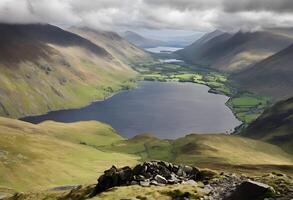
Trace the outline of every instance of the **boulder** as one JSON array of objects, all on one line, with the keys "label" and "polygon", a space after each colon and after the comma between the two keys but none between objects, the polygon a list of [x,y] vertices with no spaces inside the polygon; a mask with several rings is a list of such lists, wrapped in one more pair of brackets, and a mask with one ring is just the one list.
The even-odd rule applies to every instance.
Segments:
[{"label": "boulder", "polygon": [[146,173],[146,166],[141,165],[143,164],[140,164],[136,165],[133,169],[133,173],[134,175],[138,175]]},{"label": "boulder", "polygon": [[274,193],[274,192],[273,188],[266,184],[249,180],[247,181],[245,181],[238,186],[234,192],[229,196],[224,199],[227,200],[248,200],[259,199],[263,199],[267,197],[272,197]]},{"label": "boulder", "polygon": [[133,179],[133,175],[132,170],[131,168],[127,166],[128,167],[124,167],[120,170],[118,170],[118,174],[119,180],[118,178],[119,183],[117,184],[121,185],[126,184],[132,181]]},{"label": "boulder", "polygon": [[181,179],[180,181],[174,173],[172,173],[170,178],[166,181],[168,181],[168,184],[176,184],[181,182]]},{"label": "boulder", "polygon": [[157,175],[154,177],[154,181],[155,180],[160,184],[167,184],[167,180],[162,176],[161,175]]}]

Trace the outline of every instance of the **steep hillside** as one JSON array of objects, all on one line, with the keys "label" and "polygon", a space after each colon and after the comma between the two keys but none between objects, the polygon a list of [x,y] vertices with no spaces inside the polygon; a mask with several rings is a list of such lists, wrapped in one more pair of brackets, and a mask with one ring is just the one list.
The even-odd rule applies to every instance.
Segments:
[{"label": "steep hillside", "polygon": [[97,45],[102,47],[105,49],[112,55],[118,59],[126,63],[127,64],[133,64],[142,62],[146,62],[152,59],[150,55],[146,52],[130,43],[115,32],[111,32],[98,30],[95,30],[87,28],[81,28],[73,27],[68,30],[79,35],[91,41]]},{"label": "steep hillside", "polygon": [[44,113],[50,110],[65,108],[82,106],[94,100],[103,98],[110,93],[121,88],[124,83],[135,76],[136,74],[131,68],[112,55],[102,47],[84,38],[54,26],[46,24],[10,25],[4,24],[0,24],[0,94],[0,116],[19,117],[26,115],[31,115]]},{"label": "steep hillside", "polygon": [[149,48],[161,46],[166,46],[167,44],[167,43],[162,41],[148,38],[146,38],[134,32],[130,31],[126,31],[126,32],[121,35],[126,39],[126,40],[135,45],[142,48]]},{"label": "steep hillside", "polygon": [[121,166],[137,162],[137,157],[120,153],[108,153],[99,150],[95,147],[109,144],[123,139],[109,126],[98,122],[84,122],[69,124],[64,124],[52,122],[45,122],[39,125],[35,125],[11,119],[4,118],[0,118],[0,187],[9,187],[20,190],[24,190],[43,187],[47,188],[54,185],[81,183],[90,183],[95,182],[97,175],[115,163]]},{"label": "steep hillside", "polygon": [[245,136],[270,142],[280,146],[289,152],[293,153],[293,97],[288,99],[277,103],[275,105],[264,112],[257,120],[252,123],[246,128],[242,134]]},{"label": "steep hillside", "polygon": [[200,42],[196,42],[182,50],[177,52],[182,58],[191,63],[206,66],[217,69],[222,71],[231,72],[235,72],[243,70],[260,61],[283,49],[293,42],[292,38],[284,35],[276,34],[269,32],[239,32],[235,34],[223,33],[206,41],[204,37],[203,39],[204,43]]},{"label": "steep hillside", "polygon": [[293,65],[292,61],[293,55],[293,44],[287,48],[272,56],[258,63],[249,69],[242,72],[231,77],[238,84],[245,89],[264,95],[271,96],[278,100],[283,99],[289,98],[289,97],[293,96],[293,78],[292,80],[293,72]]}]

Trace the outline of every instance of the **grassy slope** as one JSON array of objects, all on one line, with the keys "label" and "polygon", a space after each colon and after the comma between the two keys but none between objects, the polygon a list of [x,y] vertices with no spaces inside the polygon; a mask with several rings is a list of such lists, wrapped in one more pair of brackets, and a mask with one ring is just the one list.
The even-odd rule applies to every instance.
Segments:
[{"label": "grassy slope", "polygon": [[289,98],[289,99],[276,103],[274,106],[268,109],[256,120],[251,124],[243,131],[242,135],[257,139],[261,139],[278,145],[287,151],[293,153],[293,98]]},{"label": "grassy slope", "polygon": [[[47,187],[51,185],[69,184],[76,183],[90,183],[95,182],[96,178],[107,168],[114,164],[122,166],[137,162],[137,157],[121,153],[108,153],[99,150],[91,146],[107,145],[112,142],[123,140],[110,126],[96,122],[84,122],[69,124],[64,124],[52,122],[45,122],[39,125],[34,125],[16,120],[0,118],[0,185],[20,190],[25,190],[34,188]],[[90,145],[83,145],[86,143]]]},{"label": "grassy slope", "polygon": [[80,183],[94,183],[96,179],[102,172],[113,164],[118,166],[133,165],[139,161],[158,159],[180,163],[196,165],[203,167],[212,167],[216,169],[224,169],[223,165],[228,169],[236,165],[244,166],[247,165],[262,165],[269,166],[270,170],[276,167],[272,165],[293,165],[292,155],[287,154],[278,147],[264,142],[236,136],[222,135],[190,135],[173,141],[169,140],[160,140],[148,135],[141,135],[126,141],[118,135],[110,126],[95,121],[66,124],[49,121],[36,125],[12,119],[4,118],[0,118],[0,186],[9,187],[20,190],[26,190],[34,188],[42,188],[57,185]]},{"label": "grassy slope", "polygon": [[144,160],[160,159],[168,161],[206,166],[227,165],[292,165],[293,163],[292,156],[282,151],[279,147],[259,141],[237,136],[225,135],[201,135],[193,134],[173,141],[169,140],[160,140],[149,135],[142,135],[126,141],[120,141],[109,147],[105,147],[105,149],[115,151],[128,153],[138,155]]},{"label": "grassy slope", "polygon": [[[11,30],[5,26],[3,31],[12,31],[5,35],[7,42],[1,49],[0,64],[0,115],[16,118],[26,115],[32,115],[44,113],[50,110],[78,107],[83,106],[94,100],[101,99],[115,91],[125,87],[128,81],[136,76],[136,73],[128,66],[104,49],[85,39],[76,35],[54,27],[49,25],[36,25],[32,28],[28,27],[23,27],[19,30],[14,30],[13,28],[20,28],[15,25]],[[17,37],[18,31],[25,35],[21,37]],[[34,34],[39,31],[41,36],[29,35]],[[13,50],[18,48],[18,52]],[[15,58],[13,60],[9,59],[11,57]],[[34,31],[29,32],[30,28]],[[36,54],[38,51],[43,53]],[[19,44],[15,44],[18,40]],[[124,48],[118,46],[116,48]]]}]

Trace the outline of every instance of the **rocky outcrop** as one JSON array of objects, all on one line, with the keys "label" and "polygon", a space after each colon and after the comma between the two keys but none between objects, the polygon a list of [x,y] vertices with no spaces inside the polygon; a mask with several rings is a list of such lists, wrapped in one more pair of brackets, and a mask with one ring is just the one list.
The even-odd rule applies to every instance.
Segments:
[{"label": "rocky outcrop", "polygon": [[92,196],[94,196],[104,191],[113,187],[127,185],[140,185],[146,187],[152,185],[161,185],[182,183],[184,181],[193,180],[197,180],[202,179],[202,173],[198,168],[190,166],[184,165],[178,165],[162,161],[152,161],[137,165],[133,168],[125,167],[119,169],[113,166],[108,170],[105,171],[103,175],[99,177],[98,182]]},{"label": "rocky outcrop", "polygon": [[[139,185],[143,187],[172,185],[177,184],[187,184],[192,185],[198,188],[202,196],[198,199],[207,199],[214,200],[218,199],[231,200],[245,200],[264,199],[264,198],[277,200],[290,199],[291,197],[290,192],[290,188],[283,193],[278,187],[276,191],[270,186],[259,181],[263,180],[268,183],[264,177],[261,177],[261,180],[257,180],[251,177],[221,172],[223,173],[218,173],[212,170],[198,168],[193,166],[172,164],[164,161],[152,161],[146,162],[137,165],[132,168],[128,166],[122,168],[118,168],[114,166],[104,172],[104,174],[100,176],[96,185],[90,196],[95,196],[111,188],[119,186],[124,186]],[[291,184],[292,179],[288,177],[289,182],[286,181],[287,184]],[[278,177],[272,176],[271,181]],[[276,182],[281,182],[277,178]]]},{"label": "rocky outcrop", "polygon": [[264,198],[272,196],[275,193],[272,187],[269,186],[269,185],[254,181],[249,180],[241,183],[236,189],[229,197],[225,198],[225,200],[241,200],[260,199],[264,199]]}]

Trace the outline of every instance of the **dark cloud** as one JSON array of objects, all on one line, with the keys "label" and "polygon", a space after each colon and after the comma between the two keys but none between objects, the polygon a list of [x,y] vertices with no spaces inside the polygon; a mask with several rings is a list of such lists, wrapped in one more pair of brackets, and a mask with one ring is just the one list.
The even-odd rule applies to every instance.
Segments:
[{"label": "dark cloud", "polygon": [[145,3],[151,5],[161,7],[161,6],[179,10],[200,10],[204,9],[204,10],[213,8],[218,7],[221,5],[221,0],[144,0]]},{"label": "dark cloud", "polygon": [[224,0],[223,3],[223,7],[225,11],[230,12],[241,12],[246,11],[244,12],[251,11],[269,11],[277,13],[289,12],[293,12],[293,1],[291,0]]},{"label": "dark cloud", "polygon": [[94,28],[111,29],[119,30],[124,29],[185,29],[205,31],[209,31],[216,28],[220,28],[229,30],[234,29],[256,29],[270,27],[293,27],[293,0],[49,0],[0,0],[0,22],[21,23],[40,22],[51,23],[61,25],[89,26]]}]

